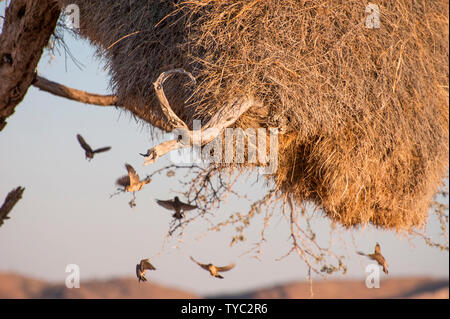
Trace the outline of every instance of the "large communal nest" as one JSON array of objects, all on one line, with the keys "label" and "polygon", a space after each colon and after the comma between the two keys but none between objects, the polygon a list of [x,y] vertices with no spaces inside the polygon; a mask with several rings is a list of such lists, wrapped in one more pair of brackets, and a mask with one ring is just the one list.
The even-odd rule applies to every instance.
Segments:
[{"label": "large communal nest", "polygon": [[106,59],[112,78],[112,87],[122,105],[143,120],[157,127],[170,130],[164,122],[152,84],[163,71],[182,67],[197,78],[195,90],[186,101],[186,77],[176,76],[168,82],[165,92],[175,112],[191,127],[194,118],[206,121],[223,106],[225,101],[244,94],[252,95],[264,104],[263,109],[250,109],[234,125],[242,127],[278,127],[283,130],[279,142],[279,164],[277,172],[271,177],[280,191],[291,196],[297,203],[311,201],[323,209],[328,216],[346,226],[355,226],[369,223],[384,228],[403,229],[423,225],[426,221],[431,200],[448,169],[449,111],[448,73],[449,31],[448,0],[417,1],[403,0],[396,1],[380,0],[380,29],[366,28],[366,2],[353,0],[310,1],[306,0],[196,0],[183,1],[155,0],[104,1],[100,0],[69,0],[81,8],[81,34],[99,48],[99,53]]}]

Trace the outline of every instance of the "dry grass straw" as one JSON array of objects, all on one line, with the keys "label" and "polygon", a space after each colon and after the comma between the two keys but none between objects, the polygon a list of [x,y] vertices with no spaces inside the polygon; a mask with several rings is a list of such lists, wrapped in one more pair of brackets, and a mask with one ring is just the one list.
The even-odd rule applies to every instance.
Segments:
[{"label": "dry grass straw", "polygon": [[176,68],[184,68],[196,77],[198,85],[190,101],[183,103],[191,92],[182,91],[184,77],[171,81],[165,91],[176,113],[191,126],[193,117],[206,120],[233,96],[250,93],[265,103],[265,109],[249,111],[235,125],[247,127],[287,126],[287,133],[280,136],[279,169],[272,178],[282,192],[289,194],[298,202],[309,200],[322,207],[328,216],[346,226],[354,226],[369,223],[385,228],[404,229],[422,225],[426,221],[430,202],[448,167],[449,112],[448,95],[448,62],[449,38],[448,1],[440,0],[420,1],[377,1],[381,14],[381,29],[365,28],[365,2],[353,0],[310,1],[292,0],[201,0],[179,1],[155,0],[150,1],[132,0],[120,1],[72,0],[81,7],[81,34],[97,45],[108,62],[113,87],[123,105],[143,120],[165,128],[159,110],[152,84],[161,72]]}]

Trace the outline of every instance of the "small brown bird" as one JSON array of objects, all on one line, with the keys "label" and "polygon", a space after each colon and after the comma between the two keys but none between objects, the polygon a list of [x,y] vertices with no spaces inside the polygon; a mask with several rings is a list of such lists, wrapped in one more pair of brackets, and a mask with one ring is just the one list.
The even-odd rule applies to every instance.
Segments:
[{"label": "small brown bird", "polygon": [[77,137],[78,141],[85,152],[86,159],[90,160],[88,161],[92,160],[95,154],[98,153],[109,151],[111,148],[112,147],[105,147],[94,150],[91,148],[89,144],[87,144],[83,137],[79,134],[77,134]]},{"label": "small brown bird", "polygon": [[200,263],[197,261],[192,257],[190,257],[192,261],[196,263],[201,267],[206,270],[210,272],[211,276],[213,276],[217,278],[223,279],[224,277],[219,274],[219,272],[224,272],[232,269],[233,267],[234,269],[235,264],[231,264],[227,266],[221,267],[216,266],[210,263],[208,264],[204,264]]},{"label": "small brown bird", "polygon": [[177,219],[182,219],[184,216],[184,212],[196,209],[199,207],[192,205],[190,205],[179,200],[180,199],[176,196],[173,200],[157,200],[157,203],[161,206],[169,210],[172,210],[176,212],[171,216]]},{"label": "small brown bird", "polygon": [[367,254],[360,252],[356,252],[360,255],[366,256],[373,260],[377,261],[378,264],[383,267],[383,271],[387,276],[388,274],[388,270],[386,261],[384,257],[381,253],[381,251],[379,243],[377,241],[374,252],[373,254]]},{"label": "small brown bird", "polygon": [[146,179],[141,181],[139,176],[134,169],[130,164],[125,164],[125,166],[128,172],[128,175],[123,176],[116,181],[116,184],[123,187],[126,192],[133,192],[140,191],[144,186],[150,182],[150,179]]},{"label": "small brown bird", "polygon": [[146,270],[156,270],[156,268],[150,263],[149,259],[142,259],[139,264],[136,265],[136,273],[138,280],[138,282],[143,281],[147,281],[146,277],[145,276]]}]

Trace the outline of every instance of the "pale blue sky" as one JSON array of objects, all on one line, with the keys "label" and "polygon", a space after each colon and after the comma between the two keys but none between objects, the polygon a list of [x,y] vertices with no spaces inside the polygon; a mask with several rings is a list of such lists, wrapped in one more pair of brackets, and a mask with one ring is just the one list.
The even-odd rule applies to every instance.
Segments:
[{"label": "pale blue sky", "polygon": [[[25,98],[0,134],[0,202],[12,188],[21,185],[26,187],[23,198],[12,211],[11,216],[0,229],[0,272],[9,271],[62,283],[66,277],[65,268],[67,264],[78,264],[81,269],[81,281],[95,278],[100,279],[121,276],[135,276],[135,265],[141,258],[150,257],[158,270],[147,275],[151,282],[187,289],[201,294],[238,291],[295,280],[305,280],[307,272],[304,264],[296,254],[278,262],[274,260],[287,252],[290,246],[288,229],[284,220],[276,215],[271,221],[261,262],[248,255],[239,257],[258,237],[263,216],[259,216],[249,232],[249,242],[229,248],[233,228],[220,233],[210,233],[200,240],[196,239],[208,225],[201,221],[189,228],[180,249],[173,248],[178,242],[171,240],[162,254],[158,256],[171,219],[170,213],[154,203],[155,198],[172,198],[181,189],[175,178],[158,177],[137,195],[137,207],[133,210],[128,207],[129,194],[110,198],[116,178],[125,173],[123,163],[128,162],[143,176],[168,163],[168,157],[162,159],[154,166],[142,166],[143,159],[138,154],[166,138],[153,141],[148,129],[138,124],[127,114],[119,110],[80,104],[30,88]],[[349,269],[346,278],[364,278],[364,266],[370,262],[356,255],[351,234],[360,250],[372,251],[375,242],[379,241],[389,263],[390,277],[416,275],[448,278],[449,266],[448,253],[427,247],[420,238],[410,241],[400,235],[367,227],[365,230],[343,231],[341,236],[348,246],[337,251],[345,255]],[[71,60],[57,55],[50,65],[48,54],[39,62],[39,73],[50,79],[72,87],[98,93],[108,93],[108,75],[103,69],[103,63],[93,56],[95,51],[86,41],[69,39],[68,44],[72,52],[85,67],[80,71]],[[189,260],[190,255],[201,261],[223,264],[233,261],[237,263],[237,267],[224,275],[227,280],[218,280],[210,276]],[[75,136],[79,132],[95,147],[112,145],[110,153],[99,154],[91,163],[87,162]],[[245,212],[248,207],[245,202],[231,199],[215,213],[217,222],[236,211]],[[237,187],[240,192],[261,196],[265,189],[263,183],[253,187],[252,181],[243,180]],[[318,214],[315,218],[315,227],[320,240],[329,239],[329,223]],[[430,228],[433,234],[438,228],[437,221],[431,221]],[[333,275],[330,279],[343,278]],[[1,13],[5,4],[0,4]]]}]

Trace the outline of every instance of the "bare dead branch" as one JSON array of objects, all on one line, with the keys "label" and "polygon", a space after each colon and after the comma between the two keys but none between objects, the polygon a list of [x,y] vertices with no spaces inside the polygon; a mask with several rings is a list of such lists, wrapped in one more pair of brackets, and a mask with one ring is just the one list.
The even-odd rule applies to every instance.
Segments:
[{"label": "bare dead branch", "polygon": [[[206,124],[204,128],[205,131],[210,128],[215,128],[221,131],[225,128],[230,126],[235,123],[240,116],[252,107],[262,107],[262,104],[250,96],[245,96],[241,97],[236,97],[232,100],[225,104],[223,108],[218,111]],[[216,134],[215,136],[210,138],[208,142],[214,139],[218,135]]]},{"label": "bare dead branch", "polygon": [[188,128],[185,122],[182,121],[173,111],[165,95],[163,87],[164,82],[169,78],[172,74],[177,73],[185,74],[190,77],[191,81],[195,83],[195,79],[192,74],[188,72],[183,69],[174,69],[161,73],[157,80],[153,83],[161,108],[168,121],[173,128]]},{"label": "bare dead branch", "polygon": [[31,84],[43,91],[62,97],[79,102],[84,103],[101,106],[116,106],[117,100],[117,96],[113,95],[101,95],[87,92],[71,88],[36,75],[35,81]]},{"label": "bare dead branch", "polygon": [[4,222],[5,220],[10,219],[8,215],[13,208],[16,204],[22,197],[23,191],[24,193],[25,188],[19,186],[15,189],[9,192],[3,204],[0,208],[0,227]]},{"label": "bare dead branch", "polygon": [[147,151],[147,157],[145,158],[144,165],[149,165],[155,162],[162,156],[173,150],[174,150],[191,146],[189,144],[185,144],[182,140],[169,140],[158,145],[151,149]]},{"label": "bare dead branch", "polygon": [[164,93],[163,86],[165,80],[174,73],[180,73],[188,75],[195,83],[195,78],[188,72],[182,69],[176,69],[161,73],[154,85],[162,110],[170,124],[175,128],[179,129],[184,138],[170,141],[164,142],[151,149],[148,150],[144,165],[148,165],[155,162],[162,156],[173,150],[195,146],[203,146],[214,140],[223,130],[236,122],[241,115],[254,106],[260,107],[261,103],[255,101],[253,97],[249,96],[236,97],[232,100],[227,102],[206,124],[194,137],[194,131],[188,129],[187,124],[180,119],[173,111]]}]

